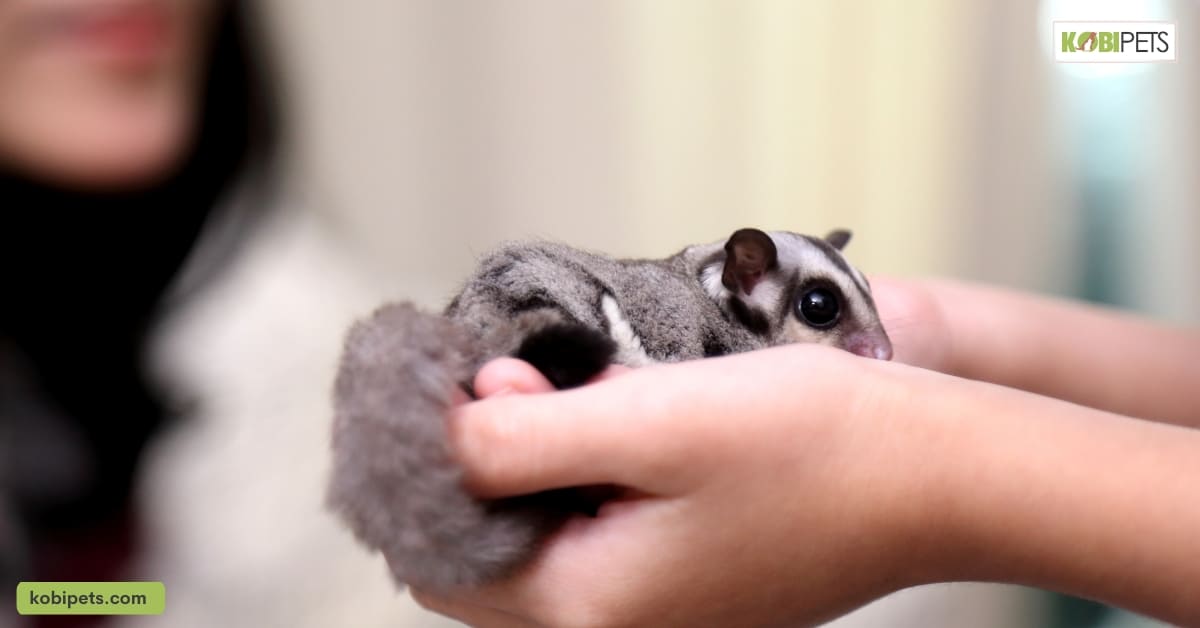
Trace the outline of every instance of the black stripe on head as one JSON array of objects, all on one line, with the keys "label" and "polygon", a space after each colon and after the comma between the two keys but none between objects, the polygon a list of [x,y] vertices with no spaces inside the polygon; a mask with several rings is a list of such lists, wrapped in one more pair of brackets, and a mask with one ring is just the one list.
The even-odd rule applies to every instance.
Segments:
[{"label": "black stripe on head", "polygon": [[760,336],[767,336],[770,331],[770,325],[768,319],[762,312],[752,309],[740,300],[736,298],[729,298],[728,303],[731,311],[739,322],[750,331]]},{"label": "black stripe on head", "polygon": [[800,297],[799,291],[801,287],[800,282],[799,273],[795,272],[788,280],[785,288],[782,293],[783,297],[780,304],[779,320],[781,325],[789,319],[793,314],[795,301]]},{"label": "black stripe on head", "polygon": [[872,303],[869,290],[858,278],[857,274],[853,271],[842,255],[831,245],[823,239],[813,237],[805,235],[803,238],[823,253],[830,262],[842,272],[847,275],[858,289],[868,303]]}]

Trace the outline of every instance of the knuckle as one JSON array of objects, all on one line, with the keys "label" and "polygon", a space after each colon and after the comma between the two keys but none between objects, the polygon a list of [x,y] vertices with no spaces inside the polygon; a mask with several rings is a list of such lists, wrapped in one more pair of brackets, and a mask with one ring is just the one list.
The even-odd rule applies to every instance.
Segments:
[{"label": "knuckle", "polygon": [[483,425],[483,434],[489,447],[507,448],[520,444],[523,436],[522,423],[508,401],[512,400],[499,400]]},{"label": "knuckle", "polygon": [[518,427],[506,399],[496,399],[472,403],[459,414],[457,429],[459,433],[458,444],[467,454],[486,462],[495,451],[512,445],[516,440]]},{"label": "knuckle", "polygon": [[511,475],[518,466],[513,464],[513,456],[527,453],[530,437],[527,431],[527,423],[516,412],[507,398],[484,402],[473,412],[464,415],[455,426],[455,447],[458,458],[472,478],[487,485],[502,485],[512,480]]}]

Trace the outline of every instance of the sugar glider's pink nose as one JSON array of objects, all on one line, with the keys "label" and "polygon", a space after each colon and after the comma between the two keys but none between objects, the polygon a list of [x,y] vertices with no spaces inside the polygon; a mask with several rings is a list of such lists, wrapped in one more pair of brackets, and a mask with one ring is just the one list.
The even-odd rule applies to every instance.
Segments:
[{"label": "sugar glider's pink nose", "polygon": [[891,360],[893,353],[892,346],[885,332],[879,331],[864,331],[854,332],[847,336],[845,348],[849,351],[857,355],[869,358],[884,360]]}]

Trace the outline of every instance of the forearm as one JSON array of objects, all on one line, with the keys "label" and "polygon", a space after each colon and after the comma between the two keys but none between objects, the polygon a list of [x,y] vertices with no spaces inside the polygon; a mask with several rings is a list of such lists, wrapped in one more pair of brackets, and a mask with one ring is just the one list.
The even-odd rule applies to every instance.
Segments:
[{"label": "forearm", "polygon": [[1062,399],[1124,415],[1200,428],[1200,330],[1176,328],[1098,307],[978,285],[944,281],[918,281],[912,285],[929,293],[945,324],[948,348],[944,370],[959,376],[996,383]]},{"label": "forearm", "polygon": [[942,396],[933,411],[923,419],[921,437],[939,450],[921,458],[938,460],[922,483],[930,491],[937,535],[932,572],[924,575],[925,581],[980,580],[1025,584],[1076,594],[1154,615],[1185,626],[1200,624],[1200,431],[1134,420],[1041,397],[972,382],[963,382],[956,392]]}]

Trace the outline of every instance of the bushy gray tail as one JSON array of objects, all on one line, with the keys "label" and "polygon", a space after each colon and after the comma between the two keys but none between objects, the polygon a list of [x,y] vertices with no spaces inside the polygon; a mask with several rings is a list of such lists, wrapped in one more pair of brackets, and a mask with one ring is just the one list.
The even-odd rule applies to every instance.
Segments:
[{"label": "bushy gray tail", "polygon": [[410,304],[385,305],[350,330],[335,384],[332,473],[326,501],[366,546],[383,552],[397,582],[437,589],[477,585],[503,576],[530,557],[548,524],[543,513],[473,498],[462,489],[461,472],[450,456],[445,424],[453,390],[470,380],[485,357],[481,342],[467,328],[445,317],[422,312]]}]

